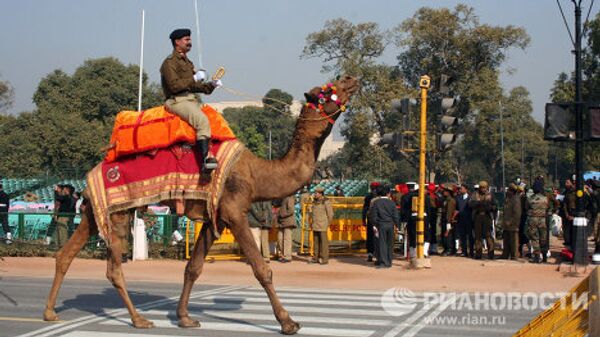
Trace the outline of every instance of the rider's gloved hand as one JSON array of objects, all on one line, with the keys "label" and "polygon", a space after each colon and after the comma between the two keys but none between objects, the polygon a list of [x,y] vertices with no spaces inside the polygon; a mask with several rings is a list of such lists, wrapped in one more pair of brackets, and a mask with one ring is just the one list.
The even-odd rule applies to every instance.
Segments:
[{"label": "rider's gloved hand", "polygon": [[194,80],[196,81],[200,81],[205,79],[206,77],[206,72],[203,70],[198,70],[193,76]]},{"label": "rider's gloved hand", "polygon": [[212,81],[213,85],[217,88],[223,85],[221,80],[220,79],[218,80],[214,80]]}]

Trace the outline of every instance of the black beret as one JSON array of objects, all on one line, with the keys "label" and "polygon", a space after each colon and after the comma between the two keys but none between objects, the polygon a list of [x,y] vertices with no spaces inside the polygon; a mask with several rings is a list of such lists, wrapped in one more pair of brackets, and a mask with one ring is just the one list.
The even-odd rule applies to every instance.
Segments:
[{"label": "black beret", "polygon": [[169,36],[169,37],[172,41],[175,40],[182,38],[186,36],[191,36],[191,32],[190,29],[175,29]]}]

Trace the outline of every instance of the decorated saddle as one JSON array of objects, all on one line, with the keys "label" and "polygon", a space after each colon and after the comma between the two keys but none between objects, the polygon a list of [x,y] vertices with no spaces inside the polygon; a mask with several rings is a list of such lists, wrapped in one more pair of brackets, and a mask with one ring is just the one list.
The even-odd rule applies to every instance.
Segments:
[{"label": "decorated saddle", "polygon": [[[111,162],[123,156],[164,148],[179,142],[196,143],[195,130],[186,122],[176,115],[171,113],[163,106],[159,106],[143,111],[123,111],[117,114],[110,142],[110,147],[105,158],[105,162]],[[227,122],[217,110],[206,104],[201,107],[202,112],[207,116],[211,129],[211,137],[213,141],[222,141],[236,139]]]},{"label": "decorated saddle", "polygon": [[208,116],[213,136],[210,150],[219,163],[219,167],[212,172],[209,180],[203,179],[201,172],[202,159],[194,148],[195,131],[184,121],[160,107],[147,110],[141,113],[128,111],[119,113],[111,139],[111,148],[105,160],[90,171],[87,176],[88,194],[100,235],[103,239],[110,241],[110,214],[116,212],[168,200],[205,200],[208,216],[216,227],[217,207],[225,181],[244,147],[235,137],[224,118],[211,107],[204,105],[202,109]]}]

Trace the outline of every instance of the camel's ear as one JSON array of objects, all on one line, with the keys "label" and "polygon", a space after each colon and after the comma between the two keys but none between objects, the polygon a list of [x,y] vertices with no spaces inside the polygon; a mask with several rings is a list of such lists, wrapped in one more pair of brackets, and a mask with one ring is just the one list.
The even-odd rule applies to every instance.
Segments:
[{"label": "camel's ear", "polygon": [[310,93],[304,93],[305,98],[307,103],[311,103],[316,104],[318,103],[318,98]]}]

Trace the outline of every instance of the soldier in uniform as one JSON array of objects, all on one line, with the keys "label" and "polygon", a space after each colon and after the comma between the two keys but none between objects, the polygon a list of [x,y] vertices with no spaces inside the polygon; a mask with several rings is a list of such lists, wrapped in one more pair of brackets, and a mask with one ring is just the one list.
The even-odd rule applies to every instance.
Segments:
[{"label": "soldier in uniform", "polygon": [[456,228],[457,206],[454,194],[453,185],[448,184],[444,186],[443,193],[443,203],[441,217],[442,234],[444,247],[443,256],[454,255],[456,254],[455,233],[456,233],[455,226]]},{"label": "soldier in uniform", "polygon": [[502,226],[503,230],[503,252],[501,258],[504,259],[509,259],[517,260],[517,251],[519,231],[519,227],[522,211],[522,205],[520,196],[518,193],[518,188],[515,183],[511,183],[506,194],[504,205]]},{"label": "soldier in uniform", "polygon": [[314,248],[315,248],[314,255],[318,260],[310,259],[308,263],[318,262],[321,264],[327,264],[329,257],[329,243],[327,235],[329,225],[333,220],[333,209],[330,200],[324,196],[324,187],[316,187],[312,210],[312,224]]},{"label": "soldier in uniform", "polygon": [[573,220],[575,215],[576,205],[576,194],[575,187],[573,183],[570,179],[566,179],[565,184],[565,191],[563,194],[564,196],[562,208],[563,221],[563,225],[564,245],[570,247],[572,243],[572,236]]},{"label": "soldier in uniform", "polygon": [[[540,263],[546,260],[546,251],[542,252],[540,247],[546,247],[547,232],[546,217],[549,206],[547,197],[544,193],[543,180],[536,180],[533,185],[533,190],[534,194],[528,198],[527,206],[528,220],[528,236],[530,240],[533,252],[530,262],[535,263]],[[540,257],[540,251],[542,254],[543,258]]]},{"label": "soldier in uniform", "polygon": [[248,213],[248,218],[250,229],[253,235],[256,244],[258,248],[262,253],[263,258],[267,264],[270,260],[270,254],[268,237],[271,226],[271,219],[272,215],[271,204],[269,201],[258,202],[252,203],[251,207]]},{"label": "soldier in uniform", "polygon": [[292,262],[292,233],[294,228],[296,228],[295,209],[295,195],[290,195],[282,200],[277,214],[278,236],[278,241],[279,261],[283,263]]},{"label": "soldier in uniform", "polygon": [[169,35],[174,49],[172,53],[164,60],[160,69],[162,89],[166,98],[165,107],[171,112],[177,115],[189,123],[196,131],[197,149],[204,162],[203,169],[210,170],[217,168],[217,162],[215,158],[209,156],[209,141],[211,137],[210,125],[206,116],[202,113],[199,101],[195,93],[211,94],[221,84],[220,80],[205,82],[206,75],[204,70],[195,70],[193,63],[185,56],[191,49],[191,31],[187,29],[176,29]]},{"label": "soldier in uniform", "polygon": [[492,236],[492,219],[495,212],[496,208],[493,196],[489,191],[487,181],[480,181],[477,190],[473,192],[469,205],[472,209],[475,240],[475,259],[481,259],[483,247],[482,239],[485,235],[488,249],[488,258],[494,260],[494,239]]}]

